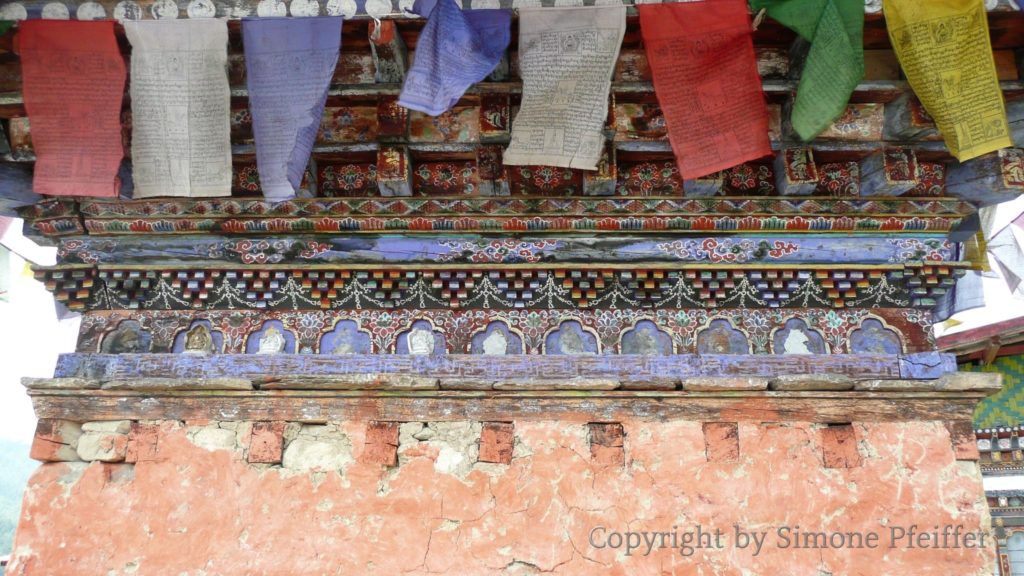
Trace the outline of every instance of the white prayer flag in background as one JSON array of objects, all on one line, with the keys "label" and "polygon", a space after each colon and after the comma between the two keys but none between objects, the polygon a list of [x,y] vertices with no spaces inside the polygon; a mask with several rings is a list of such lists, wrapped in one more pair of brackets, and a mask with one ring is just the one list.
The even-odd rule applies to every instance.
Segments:
[{"label": "white prayer flag in background", "polygon": [[132,110],[132,152],[134,197],[175,196],[197,197],[230,196],[232,169],[230,139],[230,93],[227,75],[227,25],[225,20],[211,19],[180,20],[124,21],[125,30],[132,47],[130,86]]},{"label": "white prayer flag in background", "polygon": [[611,80],[626,27],[626,6],[621,5],[565,8],[520,8],[519,63],[523,84],[522,105],[512,124],[512,141],[502,158],[505,165],[530,164],[596,170],[604,145],[603,129],[607,116]]}]

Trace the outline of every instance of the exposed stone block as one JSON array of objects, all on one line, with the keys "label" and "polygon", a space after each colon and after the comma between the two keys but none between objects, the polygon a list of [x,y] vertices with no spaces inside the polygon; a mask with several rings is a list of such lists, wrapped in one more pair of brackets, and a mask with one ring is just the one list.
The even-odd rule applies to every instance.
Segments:
[{"label": "exposed stone block", "polygon": [[994,393],[1002,389],[1003,378],[1001,373],[975,372],[954,372],[945,375],[936,381],[934,390],[947,392],[958,391],[970,391]]},{"label": "exposed stone block", "polygon": [[703,429],[706,453],[706,457],[709,462],[736,462],[739,458],[739,441],[738,424],[734,422],[708,422],[703,424]]},{"label": "exposed stone block", "polygon": [[370,422],[367,427],[365,443],[362,458],[363,462],[379,464],[390,467],[397,465],[397,453],[399,442],[399,430],[400,424],[396,422]]},{"label": "exposed stone block", "polygon": [[719,391],[757,391],[766,390],[768,386],[768,379],[757,377],[706,377],[702,378],[684,378],[682,381],[682,389],[686,391],[700,392]]},{"label": "exposed stone block", "polygon": [[284,446],[284,431],[286,426],[286,422],[275,421],[271,422],[254,422],[251,434],[247,457],[247,461],[251,463],[276,464],[281,464]]},{"label": "exposed stone block", "polygon": [[769,389],[776,391],[835,391],[852,390],[856,382],[848,376],[831,374],[806,374],[804,375],[786,375],[773,378],[769,381]]},{"label": "exposed stone block", "polygon": [[514,444],[514,424],[510,422],[488,422],[483,424],[481,431],[479,461],[500,464],[510,464],[512,459]]},{"label": "exposed stone block", "polygon": [[350,440],[333,425],[303,425],[298,434],[285,448],[282,460],[282,466],[287,469],[298,471],[335,471],[343,469],[353,462],[352,452]]},{"label": "exposed stone block", "polygon": [[601,466],[621,466],[625,465],[624,450],[624,430],[621,423],[588,423],[591,455],[594,462]]},{"label": "exposed stone block", "polygon": [[101,382],[96,379],[72,377],[62,378],[45,378],[23,377],[21,380],[22,385],[29,390],[49,390],[72,389],[96,389],[100,388]]},{"label": "exposed stone block", "polygon": [[126,434],[130,431],[131,421],[127,420],[118,420],[116,421],[100,421],[86,422],[81,427],[82,432],[108,432],[113,433]]},{"label": "exposed stone block", "polygon": [[120,462],[125,460],[129,435],[122,433],[93,431],[84,433],[79,439],[77,445],[77,453],[80,459],[87,461]]},{"label": "exposed stone block", "polygon": [[573,378],[559,379],[537,378],[539,379],[504,380],[495,382],[492,388],[499,390],[613,390],[619,387],[619,381],[611,379],[587,378]]},{"label": "exposed stone block", "polygon": [[253,390],[253,385],[249,379],[237,378],[194,378],[188,379],[166,378],[137,378],[112,380],[103,382],[102,388],[112,390],[159,391],[186,391],[209,390]]},{"label": "exposed stone block", "polygon": [[236,430],[224,428],[220,427],[216,422],[209,425],[200,427],[190,427],[186,435],[192,443],[207,450],[235,450],[238,446],[236,439]]},{"label": "exposed stone block", "polygon": [[977,445],[977,441],[971,421],[965,420],[960,421],[948,421],[944,423],[949,432],[952,447],[957,460],[972,461],[978,461],[980,457]]},{"label": "exposed stone block", "polygon": [[82,433],[80,424],[63,420],[41,419],[37,422],[36,430],[30,452],[30,458],[44,462],[73,461],[79,460],[76,450],[77,445]]},{"label": "exposed stone block", "polygon": [[378,389],[429,390],[438,388],[438,379],[433,377],[391,373],[354,373],[350,374],[325,376],[293,376],[270,380],[260,384],[260,389],[270,390],[279,389],[314,390],[345,390]]},{"label": "exposed stone block", "polygon": [[651,377],[647,378],[641,377],[630,377],[620,381],[620,388],[624,390],[674,390],[678,388],[680,384],[679,380],[674,378],[663,378]]},{"label": "exposed stone block", "polygon": [[857,438],[852,425],[848,424],[841,425],[831,425],[821,430],[820,438],[822,443],[823,463],[826,468],[848,468],[859,467],[863,462],[857,446]]},{"label": "exposed stone block", "polygon": [[875,392],[911,392],[932,391],[936,383],[932,380],[886,380],[874,379],[857,381],[854,386],[854,391]]}]

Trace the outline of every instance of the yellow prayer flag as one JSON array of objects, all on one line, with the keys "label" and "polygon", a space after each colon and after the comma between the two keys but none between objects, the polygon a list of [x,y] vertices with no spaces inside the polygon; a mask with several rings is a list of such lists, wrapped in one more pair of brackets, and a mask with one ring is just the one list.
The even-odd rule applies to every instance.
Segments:
[{"label": "yellow prayer flag", "polygon": [[996,72],[989,35],[984,0],[885,0],[883,5],[890,39],[902,68],[918,98],[935,121],[951,153],[962,161],[1011,145],[1005,107]]}]

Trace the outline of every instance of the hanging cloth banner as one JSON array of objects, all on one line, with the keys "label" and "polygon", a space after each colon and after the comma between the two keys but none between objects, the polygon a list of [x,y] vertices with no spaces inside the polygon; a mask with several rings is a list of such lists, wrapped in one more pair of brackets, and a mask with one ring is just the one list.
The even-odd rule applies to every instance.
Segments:
[{"label": "hanging cloth banner", "polygon": [[999,85],[990,42],[984,0],[885,0],[883,6],[890,39],[901,66],[911,86],[925,108],[935,121],[951,153],[961,162],[1011,145],[1003,98]]},{"label": "hanging cloth banner", "polygon": [[520,8],[519,62],[523,85],[521,107],[512,124],[511,143],[502,160],[507,165],[541,165],[596,170],[604,145],[603,129],[607,116],[611,79],[625,30],[626,6],[607,6],[556,8]]},{"label": "hanging cloth banner", "polygon": [[82,22],[78,21],[33,20],[21,23],[17,36],[22,68],[24,103],[31,125],[31,132],[36,158],[32,189],[38,194],[107,197],[117,197],[120,185],[117,173],[124,154],[121,130],[121,113],[127,69],[115,38],[113,21]]},{"label": "hanging cloth banner", "polygon": [[232,174],[230,139],[230,94],[227,75],[227,26],[225,20],[211,19],[124,21],[126,34],[132,46],[130,91],[132,110],[132,150],[134,198],[161,196],[208,197],[230,195]]},{"label": "hanging cloth banner", "polygon": [[707,0],[693,3],[643,4],[638,6],[643,40],[653,76],[654,87],[666,122],[670,140],[682,176],[686,179],[695,179],[771,153],[768,131],[768,113],[753,48],[750,18],[745,0]]},{"label": "hanging cloth banner", "polygon": [[811,140],[825,129],[845,111],[850,96],[864,75],[863,33],[864,17],[864,0],[752,0],[752,7],[755,11],[766,8],[769,16],[796,32],[811,44],[803,67],[791,115],[792,127],[803,140]]},{"label": "hanging cloth banner", "polygon": [[492,9],[464,11],[452,0],[438,0],[430,14],[426,25],[417,42],[414,61],[405,81],[398,103],[402,106],[434,116],[444,113],[456,103],[470,86],[482,80],[496,68],[510,43],[511,11]]},{"label": "hanging cloth banner", "polygon": [[300,186],[320,125],[329,87],[337,63],[341,40],[342,17],[319,17],[292,19],[243,19],[242,25],[249,103],[252,118],[261,188],[265,197],[272,200],[292,199]]}]

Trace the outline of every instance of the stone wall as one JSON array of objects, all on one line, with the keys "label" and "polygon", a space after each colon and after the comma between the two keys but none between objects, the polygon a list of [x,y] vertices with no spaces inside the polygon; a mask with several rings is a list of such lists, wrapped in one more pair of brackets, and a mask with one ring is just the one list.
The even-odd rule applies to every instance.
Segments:
[{"label": "stone wall", "polygon": [[[991,525],[972,442],[951,434],[944,422],[856,423],[849,425],[637,419],[594,423],[539,420],[509,422],[395,422],[353,421],[304,424],[291,422],[131,421],[77,424],[43,420],[32,453],[45,462],[29,482],[9,574],[420,574],[438,572],[457,574],[783,574],[815,576],[848,574],[991,575],[995,556],[990,536],[982,549],[909,549],[905,538],[890,550],[891,530],[952,525],[974,532]],[[786,549],[779,528],[880,534],[876,549]],[[723,535],[685,557],[679,539],[697,527]],[[657,537],[650,554],[645,543],[627,553],[627,531],[674,532],[677,539]],[[760,552],[739,547],[735,524],[747,533],[768,531]]]}]

